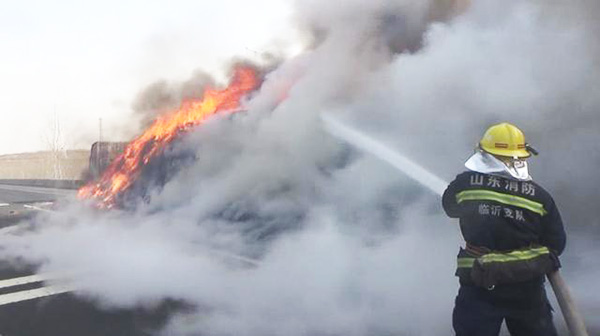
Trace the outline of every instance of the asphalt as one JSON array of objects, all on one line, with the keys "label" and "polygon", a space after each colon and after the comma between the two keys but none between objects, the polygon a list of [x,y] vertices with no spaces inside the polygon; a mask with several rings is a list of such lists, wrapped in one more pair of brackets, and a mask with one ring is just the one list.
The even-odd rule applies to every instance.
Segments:
[{"label": "asphalt", "polygon": [[[0,306],[0,336],[78,336],[82,335],[93,336],[138,336],[153,335],[166,321],[171,311],[182,309],[182,304],[175,302],[165,302],[154,310],[103,310],[92,302],[83,300],[69,293],[64,293]],[[74,197],[76,190],[9,185],[0,184],[0,234],[6,234],[7,230],[33,218],[42,211],[52,211],[52,205],[61,200]],[[15,265],[0,259],[0,281],[12,279],[35,274],[35,268],[27,265]],[[45,283],[37,282],[0,289],[0,295],[22,292],[43,287]]]},{"label": "asphalt", "polygon": [[[156,335],[158,330],[164,326],[173,311],[180,311],[187,308],[183,304],[171,301],[166,301],[154,309],[102,309],[95,302],[84,300],[69,293],[64,293],[0,306],[0,336],[7,336],[145,336]],[[31,275],[35,273],[34,267],[22,265],[18,267],[5,262],[0,262],[0,280],[11,279]],[[42,287],[44,283],[38,282],[0,289],[0,295],[5,294],[18,293]]]},{"label": "asphalt", "polygon": [[75,190],[61,189],[48,188],[25,186],[21,186],[0,184],[0,204],[12,204],[14,203],[19,204],[30,203],[49,202],[53,202],[61,198],[74,196],[76,192]]},{"label": "asphalt", "polygon": [[75,190],[21,186],[0,184],[0,229],[14,225],[33,216],[39,212],[51,207],[53,203],[66,198],[71,198],[75,196]]}]

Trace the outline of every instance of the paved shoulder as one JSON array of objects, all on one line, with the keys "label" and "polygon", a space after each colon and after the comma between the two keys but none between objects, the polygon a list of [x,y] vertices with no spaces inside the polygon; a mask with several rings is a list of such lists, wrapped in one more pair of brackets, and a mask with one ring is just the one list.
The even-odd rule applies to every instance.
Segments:
[{"label": "paved shoulder", "polygon": [[45,202],[54,201],[61,198],[70,197],[76,195],[76,190],[48,188],[25,186],[8,185],[0,184],[0,204],[36,202]]}]

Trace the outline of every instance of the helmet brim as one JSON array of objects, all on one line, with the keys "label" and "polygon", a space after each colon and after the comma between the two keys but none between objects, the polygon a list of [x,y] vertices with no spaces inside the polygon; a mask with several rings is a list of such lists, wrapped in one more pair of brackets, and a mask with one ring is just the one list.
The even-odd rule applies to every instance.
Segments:
[{"label": "helmet brim", "polygon": [[480,144],[479,143],[479,148],[486,152],[491,154],[493,155],[512,158],[516,157],[521,158],[527,158],[531,156],[532,155],[530,152],[525,149],[518,149],[492,148],[486,148]]}]

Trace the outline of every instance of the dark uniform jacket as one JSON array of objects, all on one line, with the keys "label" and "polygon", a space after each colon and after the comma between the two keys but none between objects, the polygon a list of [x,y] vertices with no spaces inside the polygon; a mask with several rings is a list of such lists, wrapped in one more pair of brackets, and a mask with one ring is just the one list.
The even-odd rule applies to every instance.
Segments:
[{"label": "dark uniform jacket", "polygon": [[[442,203],[445,211],[449,217],[459,218],[461,231],[468,245],[493,251],[511,251],[526,248],[532,246],[544,246],[551,250],[555,255],[560,255],[565,248],[566,236],[560,214],[550,194],[533,181],[521,181],[500,176],[468,171],[457,176],[444,193]],[[537,281],[544,281],[541,276]]]}]

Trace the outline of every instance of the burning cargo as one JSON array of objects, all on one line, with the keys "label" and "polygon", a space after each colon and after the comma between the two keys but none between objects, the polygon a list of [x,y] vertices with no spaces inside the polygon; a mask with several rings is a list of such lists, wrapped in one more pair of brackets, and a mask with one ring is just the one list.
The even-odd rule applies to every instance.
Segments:
[{"label": "burning cargo", "polygon": [[[92,200],[99,208],[111,208],[119,205],[118,203],[130,189],[144,172],[144,167],[148,166],[156,158],[164,154],[169,145],[181,135],[201,124],[213,114],[234,111],[240,107],[240,101],[244,95],[248,94],[258,87],[259,81],[257,72],[249,67],[238,67],[228,88],[221,90],[210,89],[205,91],[204,96],[201,100],[193,100],[184,102],[178,110],[163,117],[159,117],[147,130],[124,147],[123,152],[115,158],[102,174],[98,180],[89,183],[78,191],[78,198]],[[97,159],[105,159],[99,155]]]}]

